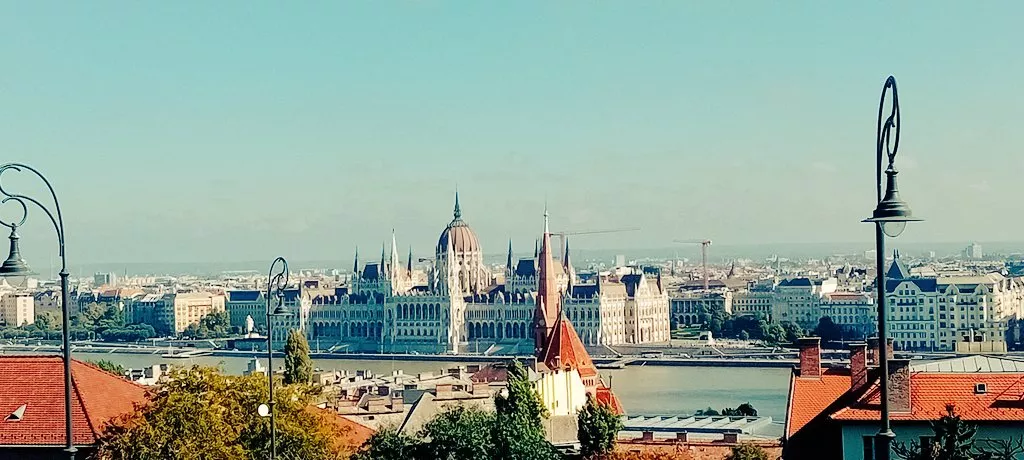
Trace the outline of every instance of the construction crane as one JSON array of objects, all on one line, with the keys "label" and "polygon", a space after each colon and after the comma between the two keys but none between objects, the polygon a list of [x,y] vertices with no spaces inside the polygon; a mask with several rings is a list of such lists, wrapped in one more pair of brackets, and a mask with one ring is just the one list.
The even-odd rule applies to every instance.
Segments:
[{"label": "construction crane", "polygon": [[674,243],[681,244],[701,244],[703,274],[704,288],[705,291],[709,289],[709,280],[707,268],[707,249],[712,243],[712,241],[708,239],[695,239],[691,240],[674,240]]},{"label": "construction crane", "polygon": [[631,228],[610,229],[602,230],[579,231],[567,232],[550,232],[551,237],[556,237],[560,239],[560,257],[564,257],[565,252],[566,238],[567,236],[586,235],[598,234],[621,233],[642,230],[636,226]]}]

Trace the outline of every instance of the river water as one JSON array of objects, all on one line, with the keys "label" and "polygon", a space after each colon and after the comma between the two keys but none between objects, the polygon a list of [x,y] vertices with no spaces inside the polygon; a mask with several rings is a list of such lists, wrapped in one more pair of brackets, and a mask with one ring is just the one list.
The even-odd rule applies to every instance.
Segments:
[{"label": "river water", "polygon": [[[610,381],[613,389],[629,414],[669,415],[690,414],[697,410],[711,407],[719,410],[725,407],[735,407],[746,402],[752,404],[762,416],[771,416],[775,422],[784,422],[790,370],[777,368],[647,366],[629,366],[624,369],[601,371],[606,383]],[[108,360],[129,368],[139,368],[161,363],[182,366],[193,364],[219,366],[227,373],[240,374],[247,368],[249,357],[219,357],[211,356],[183,359],[166,359],[157,354],[88,353],[75,351],[74,357],[80,360]],[[424,372],[437,372],[444,368],[459,365],[453,362],[382,360],[350,360],[333,359],[314,359],[314,366],[327,370],[353,370],[364,369],[389,374],[396,369],[409,374]],[[283,360],[275,360],[275,367],[283,366]]]}]

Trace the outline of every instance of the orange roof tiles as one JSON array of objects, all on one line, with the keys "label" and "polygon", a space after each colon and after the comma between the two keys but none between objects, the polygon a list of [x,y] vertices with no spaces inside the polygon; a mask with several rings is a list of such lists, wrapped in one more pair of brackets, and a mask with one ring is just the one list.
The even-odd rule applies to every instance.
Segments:
[{"label": "orange roof tiles", "polygon": [[[941,373],[913,373],[911,377],[910,393],[911,399],[911,411],[907,413],[892,412],[890,417],[894,420],[935,420],[946,414],[946,406],[951,403],[963,419],[973,421],[1024,421],[1024,402],[1021,398],[1024,393],[1024,373],[981,373],[963,374]],[[836,420],[877,420],[879,416],[879,392],[876,384],[852,405],[838,410],[831,417]],[[987,388],[983,394],[975,394],[975,386],[983,382]]]},{"label": "orange roof tiles", "polygon": [[817,417],[842,396],[850,390],[850,375],[848,371],[839,369],[824,369],[821,378],[803,378],[794,373],[791,382],[789,400],[787,410],[786,433],[787,437],[791,437],[808,423]]},{"label": "orange roof tiles", "polygon": [[548,338],[546,346],[542,352],[540,361],[544,363],[549,369],[577,369],[582,379],[598,375],[596,368],[593,364],[589,355],[570,321],[562,314],[558,318],[554,328]]},{"label": "orange roof tiles", "polygon": [[[65,441],[63,361],[59,356],[1,356],[0,361],[0,441],[0,445],[62,445]],[[95,443],[97,437],[112,419],[135,410],[135,405],[148,403],[147,389],[82,362],[72,361],[72,424],[75,445],[90,445]],[[7,420],[8,416],[22,405],[26,406],[22,419],[17,421]]]},{"label": "orange roof tiles", "polygon": [[606,405],[617,415],[624,415],[625,411],[619,399],[611,390],[612,389],[606,387],[601,383],[596,390],[596,400],[600,403]]}]

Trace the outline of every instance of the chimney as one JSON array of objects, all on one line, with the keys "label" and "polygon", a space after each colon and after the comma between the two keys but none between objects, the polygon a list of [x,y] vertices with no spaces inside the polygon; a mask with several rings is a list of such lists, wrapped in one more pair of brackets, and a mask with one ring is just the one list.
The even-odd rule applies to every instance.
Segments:
[{"label": "chimney", "polygon": [[798,339],[800,358],[800,378],[821,378],[821,364],[820,341],[820,337],[806,337]]},{"label": "chimney", "polygon": [[856,391],[864,386],[867,382],[867,377],[868,365],[867,361],[868,347],[866,343],[854,343],[849,345],[850,355],[851,391]]},{"label": "chimney", "polygon": [[891,359],[888,364],[888,389],[889,393],[888,397],[890,412],[906,413],[911,411],[910,383],[910,360],[906,359]]},{"label": "chimney", "polygon": [[[880,353],[879,340],[876,336],[868,339],[868,366],[879,366],[879,359]],[[888,355],[887,356],[890,361],[894,358],[893,339],[891,338],[887,338],[888,347],[887,348]]]}]

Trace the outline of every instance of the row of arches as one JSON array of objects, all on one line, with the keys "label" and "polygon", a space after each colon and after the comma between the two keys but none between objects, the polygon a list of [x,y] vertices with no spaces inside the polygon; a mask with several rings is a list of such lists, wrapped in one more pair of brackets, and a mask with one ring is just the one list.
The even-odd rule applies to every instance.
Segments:
[{"label": "row of arches", "polygon": [[335,337],[339,338],[348,337],[379,338],[383,336],[384,330],[383,322],[347,322],[343,323],[333,322],[313,322],[311,325],[311,337]]},{"label": "row of arches", "polygon": [[467,335],[469,340],[485,339],[524,339],[531,336],[526,323],[505,323],[503,327],[502,324],[470,322],[466,324],[467,330]]},{"label": "row of arches", "polygon": [[406,320],[441,319],[441,308],[440,304],[399,304],[396,309],[398,319]]}]

